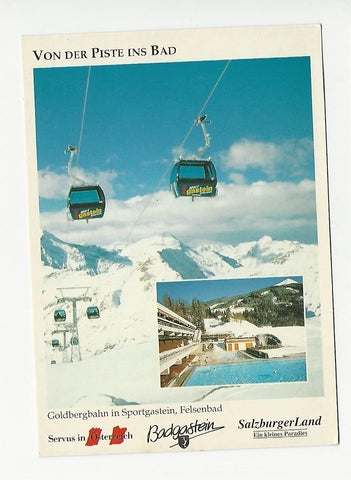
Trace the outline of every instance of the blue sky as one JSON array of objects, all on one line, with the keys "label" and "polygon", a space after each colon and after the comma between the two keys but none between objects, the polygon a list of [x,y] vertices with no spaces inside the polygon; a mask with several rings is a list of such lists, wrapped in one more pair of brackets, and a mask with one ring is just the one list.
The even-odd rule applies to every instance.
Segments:
[{"label": "blue sky", "polygon": [[[214,224],[206,235],[207,239],[234,243],[256,239],[263,235],[312,243],[316,242],[313,143],[310,68],[309,57],[232,60],[203,112],[211,122],[207,129],[211,136],[211,145],[204,155],[211,157],[216,166],[219,186],[216,199],[174,199],[168,187],[169,171],[180,145],[226,64],[222,61],[96,66],[91,69],[79,163],[79,177],[93,183],[99,182],[106,194],[107,208],[104,219],[91,221],[84,229],[75,222],[69,228],[75,241],[83,241],[88,231],[91,238],[99,232],[100,243],[108,244],[123,239],[132,223],[134,240],[145,236],[145,226],[151,222],[158,233],[169,231],[184,240],[195,235],[179,228],[179,217],[185,225]],[[69,156],[63,153],[68,144],[78,145],[88,68],[82,67],[35,69],[34,74],[37,142],[41,218],[42,226],[58,235],[67,230],[65,206],[69,183],[66,167]],[[194,153],[204,143],[201,128],[195,126],[184,145],[183,155]]]},{"label": "blue sky", "polygon": [[207,301],[223,297],[246,294],[263,288],[276,285],[289,278],[294,281],[302,284],[302,277],[261,277],[254,278],[207,280],[195,280],[172,282],[161,282],[157,283],[157,301],[162,302],[165,294],[168,294],[173,300],[180,299],[184,301],[189,305],[194,298],[201,301]]}]

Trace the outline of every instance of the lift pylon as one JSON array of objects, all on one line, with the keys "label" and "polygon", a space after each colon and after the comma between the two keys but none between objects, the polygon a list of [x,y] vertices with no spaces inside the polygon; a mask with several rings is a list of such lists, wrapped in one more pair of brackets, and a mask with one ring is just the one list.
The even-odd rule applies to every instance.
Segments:
[{"label": "lift pylon", "polygon": [[[65,303],[70,302],[72,305],[73,324],[67,324],[59,330],[55,330],[55,331],[51,333],[62,333],[64,338],[63,355],[63,361],[66,362],[68,361],[67,349],[68,349],[67,337],[67,333],[71,333],[70,343],[71,349],[70,362],[73,362],[74,356],[75,351],[77,351],[79,360],[82,360],[81,354],[79,337],[78,324],[77,307],[77,303],[81,301],[87,302],[91,302],[92,298],[88,294],[89,287],[66,287],[64,288],[59,288],[60,294],[61,292],[61,297],[57,298],[57,303]],[[64,290],[77,290],[79,289],[82,293],[79,295],[74,295],[64,294]]]}]

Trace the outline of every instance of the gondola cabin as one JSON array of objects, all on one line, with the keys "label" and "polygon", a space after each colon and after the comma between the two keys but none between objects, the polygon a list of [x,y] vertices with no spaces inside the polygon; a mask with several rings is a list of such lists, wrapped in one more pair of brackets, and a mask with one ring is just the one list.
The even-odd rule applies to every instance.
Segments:
[{"label": "gondola cabin", "polygon": [[96,319],[100,317],[100,315],[99,310],[97,306],[91,306],[93,307],[88,307],[86,311],[86,316],[87,314],[88,319]]},{"label": "gondola cabin", "polygon": [[71,186],[67,200],[67,206],[73,220],[86,220],[98,218],[102,218],[104,214],[106,202],[104,193],[102,189],[99,185],[85,185],[83,186]]},{"label": "gondola cabin", "polygon": [[55,310],[54,314],[54,318],[55,322],[64,322],[66,319],[66,314],[65,310],[59,309],[61,310]]},{"label": "gondola cabin", "polygon": [[170,179],[170,187],[175,197],[185,196],[186,197],[214,197],[217,193],[217,179],[215,167],[211,160],[191,160],[179,159],[172,168]]}]

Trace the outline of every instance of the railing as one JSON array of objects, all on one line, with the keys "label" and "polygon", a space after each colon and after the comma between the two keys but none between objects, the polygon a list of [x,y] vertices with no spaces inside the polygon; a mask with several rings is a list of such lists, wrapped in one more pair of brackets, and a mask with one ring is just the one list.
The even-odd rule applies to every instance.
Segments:
[{"label": "railing", "polygon": [[195,328],[191,328],[184,325],[179,324],[164,318],[158,316],[158,325],[167,327],[171,328],[171,331],[176,331],[188,333],[195,333]]},{"label": "railing", "polygon": [[186,356],[189,355],[198,348],[199,344],[197,342],[196,344],[192,344],[181,347],[163,352],[159,354],[160,362],[160,366],[164,369],[172,365],[178,360],[180,360]]}]

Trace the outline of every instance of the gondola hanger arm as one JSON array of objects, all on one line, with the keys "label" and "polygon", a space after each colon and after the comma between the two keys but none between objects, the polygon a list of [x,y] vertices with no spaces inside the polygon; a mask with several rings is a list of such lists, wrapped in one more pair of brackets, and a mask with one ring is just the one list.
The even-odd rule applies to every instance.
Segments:
[{"label": "gondola hanger arm", "polygon": [[70,154],[69,160],[67,166],[67,170],[69,177],[79,185],[88,185],[88,183],[76,176],[72,173],[72,164],[74,156],[74,155],[78,154],[78,148],[70,145],[68,145],[66,151],[65,149],[65,154]]},{"label": "gondola hanger arm", "polygon": [[210,124],[211,122],[210,121],[206,121],[207,115],[204,115],[200,117],[195,118],[194,125],[200,125],[202,129],[204,137],[205,143],[203,146],[198,149],[196,153],[192,155],[191,159],[196,160],[196,159],[200,159],[200,155],[204,153],[210,145],[210,134],[207,132],[205,124]]}]

